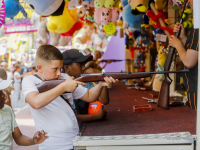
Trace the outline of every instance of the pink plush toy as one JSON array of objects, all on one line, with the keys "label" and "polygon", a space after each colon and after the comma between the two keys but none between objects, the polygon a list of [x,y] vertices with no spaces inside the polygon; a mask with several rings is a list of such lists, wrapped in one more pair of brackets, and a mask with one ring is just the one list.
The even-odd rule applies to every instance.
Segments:
[{"label": "pink plush toy", "polygon": [[98,24],[102,23],[101,22],[101,16],[102,8],[95,8],[94,15],[94,21]]},{"label": "pink plush toy", "polygon": [[112,15],[111,20],[113,22],[117,21],[119,18],[119,9],[117,8],[113,8],[111,11],[112,14],[110,15]]},{"label": "pink plush toy", "polygon": [[103,25],[107,24],[111,22],[111,9],[106,8],[102,8],[101,15],[101,24]]}]

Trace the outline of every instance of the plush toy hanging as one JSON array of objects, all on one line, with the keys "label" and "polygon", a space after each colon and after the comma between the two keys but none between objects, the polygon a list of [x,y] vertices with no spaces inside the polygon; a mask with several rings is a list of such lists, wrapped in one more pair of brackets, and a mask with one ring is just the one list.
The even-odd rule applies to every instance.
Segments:
[{"label": "plush toy hanging", "polygon": [[131,12],[131,8],[130,4],[129,4],[125,6],[123,10],[123,27],[124,29],[129,28],[129,31],[133,32],[134,31],[138,30],[142,30],[143,28],[142,29],[141,24],[143,24],[143,15],[141,14],[137,15],[133,15]]},{"label": "plush toy hanging", "polygon": [[[167,55],[167,51],[164,46],[160,46],[160,48],[158,52],[158,63],[157,67],[158,66],[156,71],[164,71],[164,65]],[[156,74],[153,82],[153,90],[157,92],[159,92],[161,87],[162,82],[164,79],[164,74]]]},{"label": "plush toy hanging", "polygon": [[132,9],[131,13],[134,15],[141,14],[142,13],[143,14],[147,11],[148,7],[148,0],[131,0],[131,4],[130,2],[131,6],[131,10]]},{"label": "plush toy hanging", "polygon": [[72,10],[68,10],[68,2],[66,1],[64,9],[63,14],[59,16],[49,16],[49,20],[47,24],[47,27],[50,32],[55,33],[64,33],[70,30],[76,22],[77,20],[77,14],[76,9]]},{"label": "plush toy hanging", "polygon": [[[165,0],[155,0],[155,6],[153,5],[153,1],[150,5],[152,10],[148,10],[146,13],[151,19],[151,20],[153,23],[153,27],[155,28],[159,28],[163,30],[166,34],[168,37],[169,39],[170,35],[171,35],[175,34],[173,33],[173,29],[170,28],[165,25],[167,22],[167,17],[166,12],[163,11],[167,8],[167,2],[169,1]],[[158,20],[161,18],[163,20]],[[158,12],[157,14],[154,12]],[[162,22],[162,26],[161,24]],[[168,32],[166,32],[167,30]],[[167,33],[169,32],[169,34]]]},{"label": "plush toy hanging", "polygon": [[83,26],[84,25],[81,21],[77,21],[79,22],[76,22],[70,30],[65,33],[61,33],[60,35],[63,36],[71,36],[72,37],[76,31],[80,30]]},{"label": "plush toy hanging", "polygon": [[13,19],[19,12],[20,10],[26,19],[27,18],[27,14],[22,6],[20,5],[19,0],[6,0],[4,1],[5,3],[5,9],[6,11],[5,16],[6,18],[10,18]]},{"label": "plush toy hanging", "polygon": [[25,0],[36,13],[42,16],[50,16],[48,15],[57,16],[62,15],[64,9],[65,3],[63,0]]}]

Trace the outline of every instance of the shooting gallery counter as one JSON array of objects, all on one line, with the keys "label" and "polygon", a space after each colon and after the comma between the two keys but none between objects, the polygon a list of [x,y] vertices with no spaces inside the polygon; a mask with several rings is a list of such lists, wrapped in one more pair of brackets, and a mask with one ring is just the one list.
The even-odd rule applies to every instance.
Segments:
[{"label": "shooting gallery counter", "polygon": [[[152,93],[152,91],[141,91],[133,89],[127,89],[127,86],[122,82],[121,82],[114,85],[110,92],[110,103],[105,107],[108,112],[106,120],[102,121],[97,121],[85,124],[82,130],[81,135],[76,137],[74,143],[75,149],[100,150],[123,149],[122,145],[126,146],[125,150],[133,149],[132,145],[133,146],[152,144],[157,147],[151,147],[154,150],[160,149],[159,145],[167,144],[172,144],[168,149],[179,150],[193,149],[193,145],[194,139],[190,134],[191,133],[192,135],[196,134],[196,112],[188,107],[186,106],[172,107],[168,110],[163,109],[156,106],[156,104],[149,103],[145,100],[142,99],[142,97],[150,97],[149,93]],[[133,105],[142,105],[145,104],[150,104],[153,109],[151,112],[133,112]],[[134,135],[139,135],[139,140],[131,141],[129,140],[134,140]],[[124,143],[119,143],[125,139],[129,139],[127,144],[127,140],[124,140]],[[149,134],[145,136],[141,134]],[[148,150],[151,149],[148,145]],[[138,150],[142,147],[137,147]],[[163,139],[158,138],[161,136]],[[112,142],[118,139],[118,141]],[[141,150],[145,149],[143,147]],[[95,141],[97,142],[95,145]],[[103,144],[99,144],[102,142]],[[182,147],[175,147],[180,146]]]}]

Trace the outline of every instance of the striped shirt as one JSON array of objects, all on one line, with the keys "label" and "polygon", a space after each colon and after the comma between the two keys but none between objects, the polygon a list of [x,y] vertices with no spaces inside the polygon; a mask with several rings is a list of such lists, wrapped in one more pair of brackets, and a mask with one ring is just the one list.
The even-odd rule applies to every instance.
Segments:
[{"label": "striped shirt", "polygon": [[[186,91],[189,92],[197,92],[197,86],[198,70],[198,62],[193,68],[189,69],[191,71],[187,73],[183,73],[183,77],[186,88]],[[185,45],[185,49],[188,50],[188,49],[196,51],[198,51],[199,43],[199,29],[196,29],[192,28]],[[182,69],[186,68],[186,65],[185,67],[183,63],[182,65]]]}]

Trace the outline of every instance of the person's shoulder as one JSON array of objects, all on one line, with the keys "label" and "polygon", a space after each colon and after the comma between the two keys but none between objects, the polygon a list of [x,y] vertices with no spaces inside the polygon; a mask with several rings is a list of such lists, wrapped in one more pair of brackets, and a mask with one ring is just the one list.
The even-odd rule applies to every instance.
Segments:
[{"label": "person's shoulder", "polygon": [[11,107],[6,104],[4,104],[4,109],[5,111],[13,113],[13,111]]},{"label": "person's shoulder", "polygon": [[29,76],[25,76],[22,81],[22,85],[24,81],[25,82],[27,83],[29,81],[30,82],[34,82],[38,80],[40,79],[38,79],[33,75],[27,75]]}]

